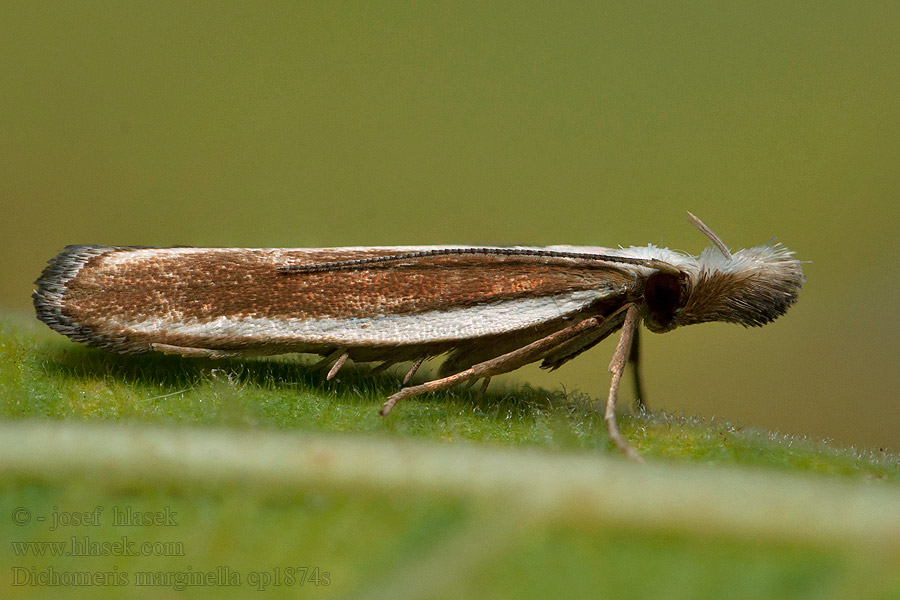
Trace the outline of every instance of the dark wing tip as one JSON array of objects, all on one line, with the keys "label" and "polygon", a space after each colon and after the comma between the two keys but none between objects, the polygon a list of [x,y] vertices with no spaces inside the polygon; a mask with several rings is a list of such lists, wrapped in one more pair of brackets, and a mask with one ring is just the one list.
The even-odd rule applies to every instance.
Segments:
[{"label": "dark wing tip", "polygon": [[78,276],[79,271],[91,258],[105,254],[115,249],[115,247],[96,245],[69,245],[49,261],[39,278],[35,282],[36,288],[32,295],[33,303],[37,318],[55,331],[77,342],[118,351],[116,341],[95,334],[91,329],[80,324],[67,314],[67,305],[66,294],[69,283]]}]

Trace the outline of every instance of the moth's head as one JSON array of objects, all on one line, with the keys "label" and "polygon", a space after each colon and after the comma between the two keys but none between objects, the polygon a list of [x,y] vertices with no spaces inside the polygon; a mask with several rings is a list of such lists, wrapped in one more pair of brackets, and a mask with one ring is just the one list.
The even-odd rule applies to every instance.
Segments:
[{"label": "moth's head", "polygon": [[643,296],[646,307],[644,324],[654,332],[665,332],[682,325],[714,321],[736,322],[746,326],[761,326],[784,314],[789,306],[794,303],[804,280],[800,261],[796,260],[792,252],[780,244],[772,244],[745,249],[732,254],[719,237],[697,218],[688,213],[692,222],[713,242],[715,247],[705,249],[698,258],[688,257],[670,270],[660,270],[650,275],[645,282]]},{"label": "moth's head", "polygon": [[707,248],[698,259],[699,270],[690,274],[690,289],[683,308],[677,316],[678,325],[715,321],[722,321],[739,323],[745,326],[760,326],[770,322],[782,314],[794,303],[804,280],[800,262],[795,259],[792,252],[779,243],[740,250],[728,258],[715,248]]}]

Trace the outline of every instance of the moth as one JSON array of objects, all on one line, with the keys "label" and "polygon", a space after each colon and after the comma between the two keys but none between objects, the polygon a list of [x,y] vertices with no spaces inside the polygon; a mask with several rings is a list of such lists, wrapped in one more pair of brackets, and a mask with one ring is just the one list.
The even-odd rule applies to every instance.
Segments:
[{"label": "moth", "polygon": [[[538,247],[481,247],[459,246],[365,247],[289,249],[115,247],[92,245],[70,245],[49,262],[36,284],[33,299],[38,318],[54,330],[84,344],[125,355],[156,351],[190,356],[223,357],[304,353],[320,355],[331,380],[346,362],[383,362],[376,370],[411,361],[401,389],[386,399],[379,413],[386,415],[402,399],[465,382],[489,382],[491,377],[537,361],[546,369],[556,369],[618,330],[622,331],[609,368],[612,377],[604,416],[611,440],[626,456],[640,458],[617,429],[616,408],[619,385],[626,363],[633,362],[639,389],[638,327],[642,322],[651,332],[664,333],[683,325],[719,320],[758,327],[782,315],[795,300],[804,280],[800,262],[781,244],[767,244],[731,253],[719,237],[693,215],[688,215],[713,244],[697,257],[655,246],[619,248],[564,246]],[[436,378],[416,385],[408,385],[426,358],[445,356]]]}]

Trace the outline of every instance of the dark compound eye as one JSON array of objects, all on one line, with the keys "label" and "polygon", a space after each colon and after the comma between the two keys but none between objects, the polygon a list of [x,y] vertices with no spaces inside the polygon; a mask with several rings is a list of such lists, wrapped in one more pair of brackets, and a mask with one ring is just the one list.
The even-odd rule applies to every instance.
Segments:
[{"label": "dark compound eye", "polygon": [[652,324],[662,329],[670,328],[677,311],[685,305],[686,295],[679,276],[670,273],[656,272],[647,279],[644,290],[644,299],[649,310]]}]

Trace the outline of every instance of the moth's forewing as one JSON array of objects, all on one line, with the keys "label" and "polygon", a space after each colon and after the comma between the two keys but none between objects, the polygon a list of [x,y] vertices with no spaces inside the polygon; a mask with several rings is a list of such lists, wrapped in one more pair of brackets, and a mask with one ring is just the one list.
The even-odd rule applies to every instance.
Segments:
[{"label": "moth's forewing", "polygon": [[423,248],[266,249],[130,248],[73,247],[55,259],[38,282],[40,289],[56,289],[42,300],[59,318],[78,326],[82,341],[119,352],[142,352],[155,343],[177,347],[256,352],[322,352],[335,347],[348,347],[354,360],[416,357],[424,350],[432,354],[456,349],[453,359],[458,366],[529,342],[566,325],[584,313],[605,314],[619,306],[623,292],[634,285],[634,278],[620,266],[581,265],[571,260],[547,260],[540,257],[464,255],[438,256],[353,270],[287,274],[278,272],[278,266],[349,260],[400,253]]}]

